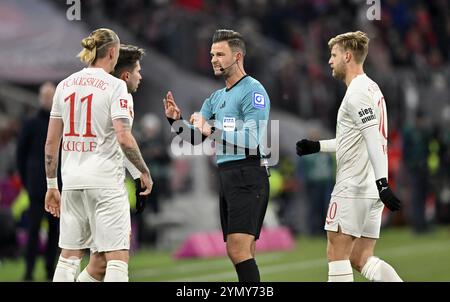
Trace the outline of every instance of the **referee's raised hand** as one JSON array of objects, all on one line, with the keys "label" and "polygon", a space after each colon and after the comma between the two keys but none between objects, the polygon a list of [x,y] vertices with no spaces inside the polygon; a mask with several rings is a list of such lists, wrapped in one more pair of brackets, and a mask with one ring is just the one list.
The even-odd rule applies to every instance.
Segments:
[{"label": "referee's raised hand", "polygon": [[175,102],[172,94],[171,91],[168,91],[165,98],[163,100],[165,111],[165,116],[171,119],[177,120],[181,118],[181,111]]}]

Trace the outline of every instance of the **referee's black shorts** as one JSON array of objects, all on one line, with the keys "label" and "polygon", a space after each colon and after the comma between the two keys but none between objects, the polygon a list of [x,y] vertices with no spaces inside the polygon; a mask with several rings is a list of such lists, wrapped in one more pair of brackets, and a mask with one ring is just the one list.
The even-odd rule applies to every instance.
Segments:
[{"label": "referee's black shorts", "polygon": [[220,209],[221,225],[225,242],[228,234],[235,233],[243,233],[250,234],[255,236],[255,240],[259,238],[260,233],[268,203],[269,195],[269,182],[265,166],[260,165],[260,158],[248,158],[246,159],[219,164],[220,194]]}]

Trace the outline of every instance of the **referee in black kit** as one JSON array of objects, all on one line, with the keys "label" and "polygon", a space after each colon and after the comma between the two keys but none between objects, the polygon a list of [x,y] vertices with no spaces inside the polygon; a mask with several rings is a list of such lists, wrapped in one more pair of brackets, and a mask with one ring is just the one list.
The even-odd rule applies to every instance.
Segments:
[{"label": "referee in black kit", "polygon": [[[259,237],[268,202],[269,194],[268,168],[261,163],[265,162],[262,140],[266,137],[268,119],[270,110],[270,101],[265,89],[260,82],[245,73],[243,65],[246,52],[245,42],[241,34],[232,30],[221,29],[216,31],[213,37],[210,54],[214,74],[223,78],[225,82],[225,87],[212,93],[204,102],[199,113],[194,113],[191,117],[189,123],[181,117],[181,112],[176,103],[170,90],[164,99],[165,113],[174,130],[185,140],[193,144],[198,144],[208,137],[214,139],[216,144],[216,158],[219,170],[220,186],[220,214],[222,229],[228,255],[234,265],[240,282],[260,282],[260,276],[258,267],[255,261],[255,242]],[[212,121],[213,127],[205,121]]]}]

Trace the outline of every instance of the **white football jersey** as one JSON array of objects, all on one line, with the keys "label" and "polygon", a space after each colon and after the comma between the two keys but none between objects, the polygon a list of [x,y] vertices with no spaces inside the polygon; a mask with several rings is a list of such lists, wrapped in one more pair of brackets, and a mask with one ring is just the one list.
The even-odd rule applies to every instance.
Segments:
[{"label": "white football jersey", "polygon": [[130,108],[131,101],[125,82],[107,73],[101,68],[86,68],[73,74],[59,83],[54,96],[51,118],[62,118],[64,125],[63,129],[61,166],[63,189],[67,190],[93,188],[113,188],[122,187],[124,182],[124,155],[118,143],[112,122],[113,119],[123,118],[129,119],[132,112]]},{"label": "white football jersey", "polygon": [[336,154],[337,166],[336,183],[332,194],[333,196],[354,198],[380,198],[376,187],[374,170],[370,160],[366,145],[361,131],[368,127],[378,127],[378,136],[370,139],[380,140],[385,158],[384,162],[387,171],[388,160],[387,159],[387,135],[388,131],[386,107],[384,97],[377,84],[373,81],[365,74],[361,74],[354,78],[348,87],[338,112],[336,131]]}]

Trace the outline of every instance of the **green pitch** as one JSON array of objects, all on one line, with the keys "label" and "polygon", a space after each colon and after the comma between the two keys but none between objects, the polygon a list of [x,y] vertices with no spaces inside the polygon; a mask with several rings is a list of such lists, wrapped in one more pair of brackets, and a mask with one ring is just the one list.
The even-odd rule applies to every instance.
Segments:
[{"label": "green pitch", "polygon": [[[376,255],[390,263],[405,281],[450,281],[450,229],[446,227],[439,227],[433,232],[426,235],[416,236],[407,229],[388,229],[382,230],[382,236],[377,245]],[[236,281],[235,271],[227,258],[174,260],[169,252],[141,250],[132,255],[130,262],[130,281]],[[310,238],[302,236],[297,239],[296,249],[290,251],[266,253],[261,253],[256,256],[261,275],[261,281],[325,281],[327,277],[326,244],[325,238]],[[0,265],[0,281],[20,281],[24,270],[24,262],[22,259],[17,261],[7,260],[2,261]],[[44,272],[42,260],[38,261],[35,277],[37,281],[44,281]],[[363,281],[359,273],[355,272],[355,281]]]}]

